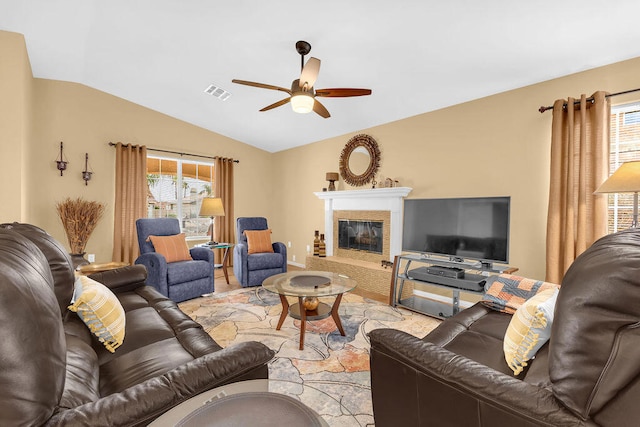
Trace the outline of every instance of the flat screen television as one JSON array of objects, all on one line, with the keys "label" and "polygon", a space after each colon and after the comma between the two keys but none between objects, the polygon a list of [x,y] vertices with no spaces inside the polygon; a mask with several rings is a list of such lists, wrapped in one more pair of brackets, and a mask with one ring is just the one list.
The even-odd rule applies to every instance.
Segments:
[{"label": "flat screen television", "polygon": [[404,199],[402,252],[415,252],[427,255],[448,256],[450,261],[462,262],[467,259],[479,261],[483,263],[508,263],[509,241],[510,197],[474,197],[468,198]]}]

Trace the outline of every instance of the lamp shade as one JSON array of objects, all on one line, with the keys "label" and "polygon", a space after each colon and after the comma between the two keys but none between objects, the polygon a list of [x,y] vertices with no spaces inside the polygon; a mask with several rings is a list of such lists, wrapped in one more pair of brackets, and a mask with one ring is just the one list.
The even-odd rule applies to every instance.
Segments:
[{"label": "lamp shade", "polygon": [[326,175],[326,180],[329,181],[337,181],[339,178],[339,174],[336,172],[327,172]]},{"label": "lamp shade", "polygon": [[224,216],[225,214],[223,204],[221,198],[208,197],[203,198],[202,203],[199,214],[201,216],[206,216],[210,217],[219,216]]},{"label": "lamp shade", "polygon": [[640,161],[624,162],[594,193],[615,193],[636,192],[640,192]]},{"label": "lamp shade", "polygon": [[304,114],[312,111],[315,101],[313,97],[307,92],[301,92],[294,94],[291,98],[291,103],[293,111]]}]

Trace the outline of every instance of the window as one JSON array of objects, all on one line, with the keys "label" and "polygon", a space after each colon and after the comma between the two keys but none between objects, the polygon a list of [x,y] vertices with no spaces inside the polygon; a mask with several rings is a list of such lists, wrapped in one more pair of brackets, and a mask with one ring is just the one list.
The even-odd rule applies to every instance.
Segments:
[{"label": "window", "polygon": [[148,204],[147,217],[152,218],[170,217],[181,219],[181,228],[188,238],[199,238],[206,239],[210,223],[210,218],[200,217],[199,212],[203,197],[213,196],[214,174],[214,165],[209,163],[148,156],[147,160]]},{"label": "window", "polygon": [[[609,167],[610,173],[615,172],[621,164],[630,161],[640,160],[640,102],[630,104],[612,106],[610,136],[610,163]],[[608,206],[608,231],[612,233],[630,227],[633,213],[633,193],[614,193],[608,195],[609,199]]]}]

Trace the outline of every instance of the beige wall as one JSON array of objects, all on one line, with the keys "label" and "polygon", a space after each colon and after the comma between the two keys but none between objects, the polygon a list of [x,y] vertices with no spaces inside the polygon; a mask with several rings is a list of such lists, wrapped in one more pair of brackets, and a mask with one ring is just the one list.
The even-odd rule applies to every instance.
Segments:
[{"label": "beige wall", "polygon": [[8,32],[0,31],[0,54],[2,58],[0,62],[0,158],[2,162],[0,169],[0,182],[2,182],[2,195],[3,205],[0,209],[0,222],[21,221],[25,218],[24,214],[27,198],[25,193],[26,177],[24,165],[26,161],[28,144],[30,137],[30,128],[29,119],[31,115],[32,75],[23,35]]},{"label": "beige wall", "polygon": [[[266,152],[104,93],[79,84],[48,80],[36,79],[34,84],[39,101],[35,104],[33,145],[36,149],[29,162],[30,168],[41,172],[39,178],[32,181],[29,189],[28,220],[46,229],[55,237],[66,243],[65,236],[54,208],[55,203],[67,197],[78,197],[103,202],[107,206],[105,218],[98,225],[87,246],[87,253],[96,253],[96,260],[111,260],[115,177],[115,148],[108,146],[109,142],[142,144],[148,147],[212,156],[217,155],[239,159],[240,163],[235,165],[235,191],[238,196],[235,202],[235,216],[260,214],[270,217],[271,183],[263,178],[270,175],[271,155]],[[62,177],[57,173],[55,161],[60,141],[64,141],[66,155],[70,164]],[[89,153],[89,163],[95,174],[86,186],[81,177],[85,153]]]},{"label": "beige wall", "polygon": [[[640,63],[638,58],[443,109],[275,154],[274,168],[277,172],[274,187],[280,189],[277,201],[283,208],[271,227],[286,230],[286,239],[292,242],[290,260],[294,254],[297,260],[304,260],[307,245],[313,243],[313,230],[320,229],[323,233],[324,203],[312,194],[327,186],[325,172],[338,170],[339,154],[349,138],[358,133],[367,133],[377,140],[382,152],[380,176],[397,178],[402,186],[412,187],[411,198],[475,196],[511,196],[511,232],[510,265],[519,267],[521,274],[534,278],[545,279],[545,248],[551,112],[541,114],[536,110],[542,105],[550,105],[556,99],[604,90],[612,93],[637,87]],[[613,103],[629,102],[631,96],[611,98]],[[345,189],[349,186],[341,180],[337,189]],[[633,97],[640,98],[639,92]]]},{"label": "beige wall", "polygon": [[[272,154],[248,145],[186,123],[97,90],[79,84],[32,78],[26,49],[22,35],[0,31],[0,50],[4,59],[0,64],[0,145],[3,163],[1,174],[3,206],[0,210],[3,222],[19,221],[32,223],[45,229],[68,247],[65,235],[55,210],[55,204],[67,197],[79,197],[104,203],[107,207],[105,216],[91,237],[86,248],[88,253],[95,253],[97,261],[111,261],[113,227],[115,150],[107,143],[121,141],[125,143],[143,144],[149,147],[211,156],[218,155],[239,159],[240,163],[235,165],[235,216],[273,215],[271,210],[273,193],[269,178],[272,167]],[[60,141],[64,141],[65,155],[69,163],[62,177],[56,167]],[[89,162],[94,174],[86,187],[81,175],[84,166],[84,154],[89,153]]]},{"label": "beige wall", "polygon": [[[508,195],[512,197],[510,265],[519,267],[521,274],[537,278],[544,278],[544,264],[551,114],[536,112],[539,105],[550,105],[555,99],[603,90],[615,92],[637,87],[640,58],[557,79],[292,149],[272,154],[79,84],[32,78],[23,36],[0,31],[0,50],[11,59],[0,63],[0,85],[8,96],[0,98],[0,147],[4,163],[2,185],[3,202],[2,221],[22,220],[41,226],[66,243],[54,206],[56,202],[68,196],[101,201],[107,204],[107,214],[88,243],[87,252],[96,253],[98,260],[109,260],[111,255],[115,152],[107,143],[119,141],[199,154],[229,156],[242,160],[236,167],[236,216],[264,215],[268,217],[274,240],[292,243],[288,259],[303,264],[307,245],[312,245],[314,230],[323,228],[324,204],[312,194],[326,186],[325,172],[338,170],[338,156],[348,139],[358,133],[368,133],[378,140],[382,153],[380,176],[397,178],[402,185],[412,187],[411,198]],[[64,141],[69,167],[62,178],[54,167],[60,141]],[[87,187],[81,179],[86,151],[95,175]],[[639,98],[638,94],[612,98],[615,104]],[[341,180],[337,189],[348,188]]]}]

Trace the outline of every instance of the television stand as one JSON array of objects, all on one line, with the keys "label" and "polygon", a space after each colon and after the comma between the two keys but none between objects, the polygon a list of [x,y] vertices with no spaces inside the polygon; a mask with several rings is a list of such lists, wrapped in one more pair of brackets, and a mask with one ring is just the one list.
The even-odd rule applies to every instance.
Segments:
[{"label": "television stand", "polygon": [[[390,305],[403,307],[416,312],[443,319],[457,314],[460,310],[460,292],[478,296],[484,295],[484,286],[486,279],[492,275],[503,273],[513,273],[519,269],[503,265],[493,265],[486,263],[468,263],[414,255],[400,255],[395,257],[392,274],[392,280],[390,296]],[[412,263],[418,263],[423,265],[411,269]],[[451,297],[441,297],[442,292]]]}]

